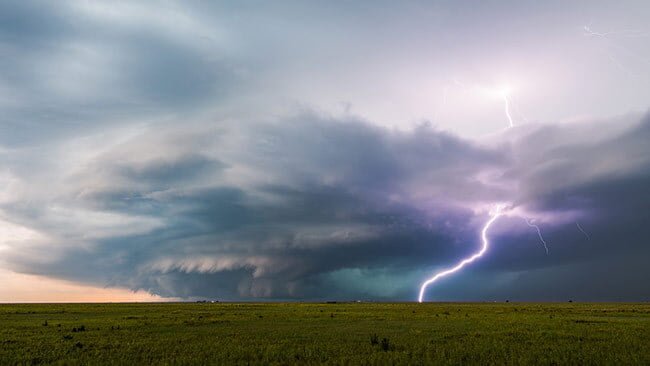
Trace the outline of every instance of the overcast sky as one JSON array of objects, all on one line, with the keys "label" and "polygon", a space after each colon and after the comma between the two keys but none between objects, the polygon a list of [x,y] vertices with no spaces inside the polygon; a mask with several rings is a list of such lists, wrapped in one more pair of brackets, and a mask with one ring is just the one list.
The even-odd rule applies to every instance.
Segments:
[{"label": "overcast sky", "polygon": [[[505,205],[505,213],[490,229],[491,246],[486,255],[460,273],[446,278],[427,289],[427,300],[649,300],[650,208],[650,4],[646,1],[551,1],[418,1],[228,2],[55,2],[7,1],[0,3],[0,288],[0,301],[106,301],[186,299],[254,300],[321,299],[416,300],[420,283],[480,249],[480,232],[495,205]],[[548,247],[548,255],[536,231],[525,222],[537,225]]]}]

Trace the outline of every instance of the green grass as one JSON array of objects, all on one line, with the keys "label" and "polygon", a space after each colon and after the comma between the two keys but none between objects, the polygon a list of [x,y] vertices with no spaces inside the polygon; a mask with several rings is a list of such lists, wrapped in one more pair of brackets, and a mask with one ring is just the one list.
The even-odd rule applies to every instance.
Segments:
[{"label": "green grass", "polygon": [[338,304],[296,303],[244,304],[228,303],[178,304],[90,304],[0,305],[0,364],[229,364],[436,364],[612,364],[650,364],[650,304],[581,304],[457,303],[423,304],[408,303],[390,304],[350,303]]}]

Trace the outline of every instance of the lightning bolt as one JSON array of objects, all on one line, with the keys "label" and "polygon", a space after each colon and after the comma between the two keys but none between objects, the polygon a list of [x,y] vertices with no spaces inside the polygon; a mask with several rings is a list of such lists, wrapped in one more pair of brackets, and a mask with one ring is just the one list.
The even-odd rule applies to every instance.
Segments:
[{"label": "lightning bolt", "polygon": [[605,38],[612,36],[638,37],[645,37],[649,35],[645,32],[637,30],[630,30],[632,29],[604,32],[596,32],[591,29],[591,24],[583,26],[583,30],[586,35],[591,36]]},{"label": "lightning bolt", "polygon": [[[624,63],[620,61],[617,53],[622,52],[632,56],[646,63],[650,62],[644,55],[640,55],[639,53],[617,41],[623,38],[645,38],[650,36],[650,34],[643,31],[631,29],[627,29],[605,32],[597,32],[591,29],[591,21],[589,24],[582,27],[584,33],[587,37],[604,39],[605,43],[603,49],[610,61],[624,72],[634,77],[641,77],[643,75],[629,69]],[[616,48],[618,52],[612,52],[612,48]]]},{"label": "lightning bolt", "polygon": [[473,262],[482,256],[487,250],[489,246],[489,241],[487,237],[487,232],[490,227],[499,217],[503,215],[501,211],[502,207],[501,205],[497,205],[495,210],[488,221],[484,225],[481,233],[482,245],[480,251],[463,260],[453,268],[445,270],[436,274],[421,285],[419,295],[418,302],[423,302],[424,295],[426,288],[440,278],[456,272],[463,268],[464,266]]},{"label": "lightning bolt", "polygon": [[[459,271],[468,264],[473,262],[484,255],[489,246],[489,241],[487,237],[487,233],[490,227],[500,216],[504,215],[502,205],[498,205],[493,213],[491,213],[490,218],[484,225],[481,232],[482,246],[480,250],[469,257],[462,260],[455,266],[437,273],[422,283],[419,292],[418,302],[423,302],[425,292],[428,286],[432,284],[441,278]],[[584,33],[589,36],[607,39],[614,36],[631,37],[648,37],[650,34],[634,30],[625,30],[606,32],[596,32],[591,29],[591,24],[583,26]],[[507,88],[499,91],[504,104],[504,111],[510,127],[514,127],[514,123],[511,112],[511,105],[513,105],[517,112],[526,119],[518,110],[517,106],[513,104],[509,97]],[[539,240],[543,245],[547,255],[549,252],[548,246],[542,234],[540,227],[531,220],[525,217],[522,217],[528,226],[536,230]],[[589,240],[590,238],[587,232],[576,221],[576,226],[585,236]],[[611,60],[625,70],[623,66],[613,55],[609,54]],[[464,89],[468,88],[464,84],[454,78],[454,83]],[[446,105],[446,98],[447,88],[445,85],[443,96],[443,105]]]},{"label": "lightning bolt", "polygon": [[515,112],[515,113],[519,115],[519,117],[524,121],[522,122],[528,123],[529,121],[529,119],[523,114],[518,105],[517,99],[511,96],[509,99],[510,104]]},{"label": "lightning bolt", "polygon": [[549,252],[547,244],[543,237],[540,229],[539,226],[533,223],[532,222],[532,221],[526,218],[523,218],[526,223],[528,226],[536,229],[538,236],[544,247],[547,255],[548,255]]},{"label": "lightning bolt", "polygon": [[[505,214],[502,212],[503,206],[498,204],[495,210],[488,221],[484,225],[481,233],[482,245],[480,251],[465,259],[460,262],[454,267],[438,273],[421,284],[418,300],[420,303],[423,302],[424,294],[427,287],[437,281],[439,278],[447,276],[460,270],[466,265],[473,262],[482,256],[487,250],[489,246],[489,241],[487,237],[487,232],[489,228],[496,219]],[[509,128],[514,127],[514,122],[510,111],[511,101],[509,97],[509,91],[505,88],[498,91],[504,103],[504,109],[505,115],[509,123]],[[547,255],[549,252],[547,244],[543,237],[539,227],[526,218],[523,218],[529,226],[535,228],[537,232],[538,236],[544,247]],[[445,86],[443,96],[443,105],[446,104],[446,98],[447,88]],[[454,78],[455,83],[465,90],[466,86]]]},{"label": "lightning bolt", "polygon": [[579,230],[584,234],[588,241],[589,239],[590,241],[590,236],[588,234],[581,226],[577,221],[576,224],[576,225]]},{"label": "lightning bolt", "polygon": [[504,108],[505,114],[509,122],[510,127],[514,127],[513,121],[512,117],[510,113],[510,102],[508,97],[507,94],[504,93],[502,97],[503,97],[504,103]]}]

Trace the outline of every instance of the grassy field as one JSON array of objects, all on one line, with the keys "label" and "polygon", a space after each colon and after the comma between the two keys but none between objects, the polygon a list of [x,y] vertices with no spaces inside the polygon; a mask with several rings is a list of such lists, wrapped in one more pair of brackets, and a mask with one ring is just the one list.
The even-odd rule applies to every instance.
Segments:
[{"label": "grassy field", "polygon": [[399,304],[346,303],[336,304],[298,303],[243,304],[231,303],[177,303],[173,304],[96,304],[0,305],[0,364],[297,364],[545,364],[650,364],[650,304],[553,304],[481,303]]}]

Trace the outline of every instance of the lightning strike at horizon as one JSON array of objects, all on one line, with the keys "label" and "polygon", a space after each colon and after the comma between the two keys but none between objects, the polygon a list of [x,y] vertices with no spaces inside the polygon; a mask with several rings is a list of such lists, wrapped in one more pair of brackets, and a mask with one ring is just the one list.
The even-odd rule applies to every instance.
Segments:
[{"label": "lightning strike at horizon", "polygon": [[[453,268],[440,272],[436,274],[421,285],[418,300],[419,303],[423,302],[424,293],[427,287],[440,278],[456,272],[462,269],[467,264],[471,263],[482,256],[487,251],[489,244],[487,237],[487,231],[493,222],[499,217],[504,214],[500,210],[504,207],[501,205],[497,205],[495,212],[483,227],[481,237],[483,244],[481,250],[470,257],[463,260]],[[504,111],[509,123],[509,128],[515,127],[512,116],[510,112],[510,100],[508,96],[509,92],[509,88],[503,88],[497,91],[503,100],[504,102]],[[526,219],[524,219],[529,226],[536,228],[539,237],[544,246],[547,255],[548,253],[548,248],[544,239],[538,226],[531,223]],[[447,90],[445,86],[443,97],[443,101],[446,105],[446,94]],[[464,88],[464,85],[455,79],[454,82]]]},{"label": "lightning strike at horizon", "polygon": [[421,285],[418,300],[421,304],[423,301],[424,295],[426,288],[440,278],[456,272],[463,268],[467,264],[471,263],[482,256],[487,250],[489,246],[489,241],[487,237],[487,232],[489,228],[495,220],[504,214],[501,212],[502,206],[498,205],[495,210],[490,219],[485,223],[481,232],[482,246],[480,251],[463,260],[453,268],[440,272],[436,274]]},{"label": "lightning strike at horizon", "polygon": [[540,229],[539,226],[533,223],[528,219],[527,218],[523,218],[526,223],[528,226],[536,229],[538,236],[544,247],[547,255],[549,254],[549,252],[547,244],[543,237]]}]

